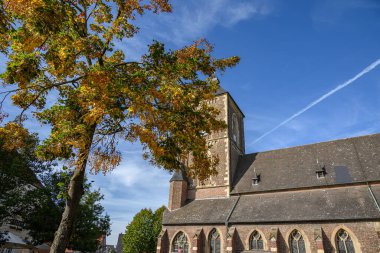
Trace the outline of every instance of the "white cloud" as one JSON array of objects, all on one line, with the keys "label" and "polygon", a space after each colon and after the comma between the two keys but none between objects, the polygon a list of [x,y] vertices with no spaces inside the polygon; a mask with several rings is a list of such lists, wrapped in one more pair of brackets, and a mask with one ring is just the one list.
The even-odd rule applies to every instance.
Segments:
[{"label": "white cloud", "polygon": [[244,20],[250,19],[254,16],[261,16],[269,14],[272,10],[272,1],[253,0],[251,1],[213,0],[202,1],[200,0],[188,1],[188,4],[174,4],[173,13],[162,18],[153,26],[156,31],[158,36],[177,45],[182,45],[198,38],[203,37],[212,29],[217,26],[231,27]]},{"label": "white cloud", "polygon": [[170,174],[167,172],[152,166],[146,161],[142,159],[142,153],[141,146],[136,143],[132,144],[124,143],[120,146],[124,159],[118,168],[104,176],[101,174],[95,175],[91,175],[90,179],[94,180],[94,188],[100,188],[105,197],[102,204],[111,218],[111,223],[112,235],[106,239],[108,244],[116,244],[117,240],[118,234],[124,232],[126,226],[137,212],[144,208],[150,208],[154,210],[163,205],[167,205]]}]

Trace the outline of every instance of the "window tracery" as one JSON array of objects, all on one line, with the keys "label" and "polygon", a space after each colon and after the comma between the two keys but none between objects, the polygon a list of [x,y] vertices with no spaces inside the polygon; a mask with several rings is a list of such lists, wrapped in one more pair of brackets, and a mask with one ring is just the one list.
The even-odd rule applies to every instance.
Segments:
[{"label": "window tracery", "polygon": [[264,245],[263,240],[260,233],[259,232],[255,230],[251,235],[250,238],[250,250],[260,249],[264,249]]},{"label": "window tracery", "polygon": [[174,240],[173,241],[172,253],[189,253],[189,245],[187,236],[182,232],[179,232],[176,236]]},{"label": "window tracery", "polygon": [[344,229],[340,229],[337,233],[336,238],[337,253],[355,253],[353,242],[349,234]]},{"label": "window tracery", "polygon": [[306,253],[305,244],[302,234],[297,230],[294,230],[290,235],[290,243],[289,245],[291,253]]},{"label": "window tracery", "polygon": [[221,251],[221,247],[220,236],[217,230],[215,229],[213,229],[210,234],[210,240],[209,238],[210,244],[210,253],[220,253]]}]

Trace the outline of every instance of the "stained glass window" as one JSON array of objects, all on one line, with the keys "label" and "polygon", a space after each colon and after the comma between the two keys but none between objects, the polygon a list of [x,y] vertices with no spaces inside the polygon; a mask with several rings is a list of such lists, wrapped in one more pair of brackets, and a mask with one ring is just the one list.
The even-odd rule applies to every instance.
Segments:
[{"label": "stained glass window", "polygon": [[263,240],[260,233],[258,231],[254,231],[251,235],[250,240],[250,249],[263,249],[264,247]]},{"label": "stained glass window", "polygon": [[172,253],[189,253],[189,245],[187,236],[182,232],[179,232],[176,236],[174,240],[173,241]]},{"label": "stained glass window", "polygon": [[355,253],[353,242],[350,236],[345,230],[341,229],[340,229],[337,234],[336,236],[337,252],[340,253]]},{"label": "stained glass window", "polygon": [[216,229],[213,229],[210,234],[210,253],[220,253],[221,251],[220,235]]},{"label": "stained glass window", "polygon": [[291,253],[306,253],[305,244],[302,234],[297,230],[294,230],[290,235],[290,243],[289,245]]}]

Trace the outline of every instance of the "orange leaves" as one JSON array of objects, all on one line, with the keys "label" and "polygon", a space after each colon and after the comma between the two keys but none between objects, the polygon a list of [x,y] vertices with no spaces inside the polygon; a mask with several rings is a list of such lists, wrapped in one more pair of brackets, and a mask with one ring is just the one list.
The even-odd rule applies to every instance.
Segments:
[{"label": "orange leaves", "polygon": [[106,151],[101,149],[103,148],[98,147],[92,154],[91,158],[90,163],[92,169],[95,174],[102,172],[105,174],[120,164],[121,158],[121,153],[113,149],[109,151],[107,149]]},{"label": "orange leaves", "polygon": [[15,15],[19,15],[22,16],[33,11],[33,9],[38,8],[44,6],[44,1],[42,0],[9,0],[5,2],[7,2],[9,7],[8,7],[10,11],[14,13]]},{"label": "orange leaves", "polygon": [[172,11],[172,7],[171,6],[168,2],[168,0],[151,0],[150,5],[153,10],[154,13],[156,13],[160,11],[163,12],[170,12]]},{"label": "orange leaves", "polygon": [[[122,51],[115,51],[114,43],[116,39],[124,39],[132,37],[139,29],[132,22],[137,15],[143,15],[147,10],[155,13],[172,11],[168,0],[152,0],[148,1],[132,0],[86,0],[80,1],[10,0],[9,18],[21,25],[15,29],[5,29],[8,36],[0,36],[0,50],[9,51],[7,66],[7,71],[3,76],[4,83],[18,85],[19,91],[12,98],[15,104],[23,108],[33,105],[37,111],[34,115],[41,122],[51,125],[52,130],[50,135],[39,148],[39,154],[47,159],[73,159],[82,162],[89,157],[85,155],[90,153],[92,157],[91,163],[95,172],[110,170],[119,164],[121,157],[117,150],[117,139],[122,138],[128,141],[139,140],[145,149],[145,156],[154,164],[169,170],[176,170],[182,168],[184,163],[191,161],[187,167],[189,175],[203,179],[214,173],[219,159],[207,156],[208,147],[203,134],[223,129],[226,125],[217,118],[219,112],[204,101],[214,98],[214,93],[218,88],[218,84],[212,80],[218,71],[222,71],[237,64],[239,58],[216,59],[212,57],[212,46],[205,40],[199,40],[188,46],[175,51],[167,51],[163,44],[156,42],[150,45],[147,54],[142,57],[140,62],[126,62]],[[55,100],[53,106],[45,107],[45,99],[53,91]]]},{"label": "orange leaves", "polygon": [[79,91],[78,95],[79,103],[84,109],[85,107],[87,112],[83,116],[83,121],[88,124],[99,123],[110,108],[113,102],[112,86],[113,84],[112,73],[105,71],[99,70],[95,70],[87,75],[87,76],[83,81],[78,91]]},{"label": "orange leaves", "polygon": [[0,127],[0,138],[2,141],[2,146],[5,150],[10,151],[12,151],[25,147],[27,139],[30,136],[28,130],[23,127],[19,124],[12,122],[8,122],[4,127]]}]

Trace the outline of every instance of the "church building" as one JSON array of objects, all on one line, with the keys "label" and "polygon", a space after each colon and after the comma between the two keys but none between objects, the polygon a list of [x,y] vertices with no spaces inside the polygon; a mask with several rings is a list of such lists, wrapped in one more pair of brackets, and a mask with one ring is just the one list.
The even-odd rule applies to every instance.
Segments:
[{"label": "church building", "polygon": [[371,135],[249,154],[245,153],[243,113],[229,93],[221,89],[212,103],[220,110],[220,117],[228,124],[226,129],[207,136],[212,145],[211,152],[219,156],[218,174],[205,182],[200,183],[179,173],[174,173],[170,181],[169,204],[162,221],[163,227],[158,239],[157,253],[225,253],[248,252],[299,253],[380,253],[380,134]]}]

